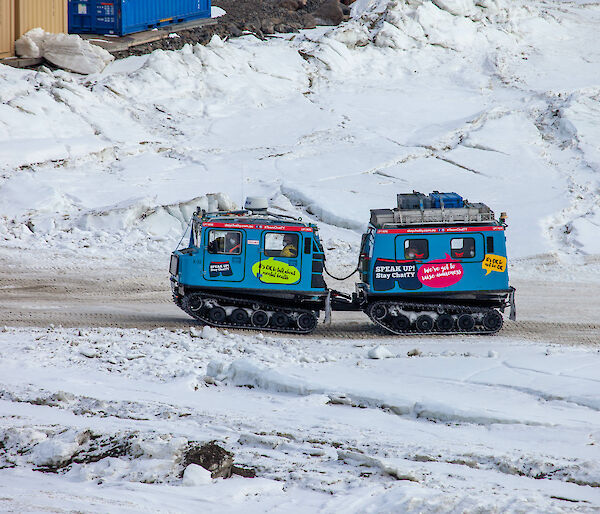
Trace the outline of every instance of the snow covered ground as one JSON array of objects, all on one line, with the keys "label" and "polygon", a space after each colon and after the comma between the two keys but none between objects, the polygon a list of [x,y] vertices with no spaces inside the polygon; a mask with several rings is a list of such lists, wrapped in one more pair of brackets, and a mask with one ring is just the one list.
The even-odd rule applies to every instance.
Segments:
[{"label": "snow covered ground", "polygon": [[[267,195],[275,209],[319,222],[333,272],[351,271],[370,208],[393,207],[397,192],[450,190],[508,213],[511,275],[542,281],[600,281],[600,48],[597,44],[600,3],[588,1],[358,0],[349,23],[261,41],[248,37],[113,62],[103,73],[84,77],[60,71],[22,71],[0,65],[0,251],[20,267],[136,267],[165,275],[170,250],[177,244],[191,212],[207,193],[223,192],[239,204],[245,195]],[[534,512],[593,511],[600,508],[599,347],[573,347],[499,337],[313,340],[227,333],[209,330],[48,329],[4,328],[0,341],[0,511],[229,511],[470,512],[491,511]],[[234,453],[236,463],[256,468],[258,477],[198,482],[186,488],[181,478],[183,457],[190,445],[213,440]]]},{"label": "snow covered ground", "polygon": [[[231,512],[243,508],[251,512],[277,511],[374,512],[533,512],[595,511],[600,505],[600,401],[598,397],[600,354],[597,347],[567,347],[486,337],[361,341],[293,339],[221,332],[213,329],[135,331],[118,329],[86,330],[53,328],[32,330],[6,329],[0,335],[4,358],[0,364],[0,438],[5,452],[0,458],[0,508],[22,512],[48,508],[91,512],[188,511]],[[189,445],[214,440],[234,453],[236,464],[256,468],[258,478],[215,479],[182,486],[183,456]]]}]

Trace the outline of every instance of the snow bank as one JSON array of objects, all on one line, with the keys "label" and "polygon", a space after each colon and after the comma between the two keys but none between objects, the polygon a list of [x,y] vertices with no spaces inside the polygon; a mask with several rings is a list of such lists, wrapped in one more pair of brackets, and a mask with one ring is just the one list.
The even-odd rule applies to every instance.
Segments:
[{"label": "snow bank", "polygon": [[516,41],[512,40],[505,26],[511,18],[516,17],[519,8],[518,4],[514,6],[503,0],[497,0],[486,2],[477,2],[473,0],[445,0],[405,2],[391,2],[387,0],[359,0],[353,4],[352,13],[353,19],[349,26],[337,30],[335,36],[346,43],[353,40],[348,38],[349,32],[364,33],[364,26],[371,26],[368,39],[380,47],[401,50],[417,48],[424,43],[463,52],[475,52],[488,49],[490,44],[507,43],[514,49]]},{"label": "snow bank", "polygon": [[[533,386],[528,378],[522,381],[518,377],[511,377],[510,384],[502,378],[497,377],[495,369],[480,374],[464,383],[444,384],[440,382],[432,392],[425,392],[423,383],[419,377],[404,377],[378,384],[377,375],[402,377],[400,370],[405,367],[404,362],[382,363],[393,355],[386,347],[369,350],[369,359],[381,360],[382,364],[368,371],[357,369],[348,377],[344,366],[330,365],[326,375],[295,369],[284,372],[259,366],[249,360],[244,359],[235,361],[228,365],[212,361],[207,368],[207,375],[235,386],[245,386],[283,393],[291,393],[303,396],[316,394],[329,396],[335,403],[389,410],[397,415],[410,416],[446,423],[507,424],[545,425],[553,423],[552,419],[539,409],[538,400],[542,398],[564,401],[600,410],[600,402],[590,395],[587,383],[575,381],[565,377],[543,380]],[[498,395],[492,390],[487,391],[487,405],[482,405],[478,399],[482,387],[499,386],[503,389]],[[527,369],[514,365],[515,370]]]},{"label": "snow bank", "polygon": [[583,155],[587,168],[585,172],[586,182],[584,190],[580,192],[580,202],[574,212],[580,215],[566,223],[566,230],[572,243],[579,250],[587,254],[600,254],[600,202],[598,196],[589,194],[599,184],[598,177],[600,170],[600,89],[596,88],[572,94],[560,112],[560,129],[565,135],[566,143],[577,149]]},{"label": "snow bank", "polygon": [[[353,5],[351,21],[334,28],[302,33],[292,38],[222,40],[215,36],[207,46],[188,46],[177,52],[157,51],[148,56],[117,62],[85,79],[62,71],[0,69],[0,152],[1,184],[0,231],[9,245],[76,246],[91,239],[99,253],[109,247],[124,252],[148,238],[163,238],[165,248],[176,243],[185,204],[208,191],[223,191],[236,200],[250,194],[282,199],[283,212],[320,223],[328,248],[354,248],[373,208],[393,207],[397,191],[453,190],[509,214],[508,244],[511,258],[553,253],[562,258],[566,241],[571,255],[597,254],[597,178],[583,169],[596,166],[593,114],[598,89],[579,87],[568,105],[536,89],[536,78],[526,66],[530,58],[542,65],[545,80],[567,74],[550,64],[551,33],[560,34],[566,64],[582,52],[579,42],[592,34],[596,12],[590,8],[584,21],[576,7],[569,7],[558,20],[548,9],[524,2],[454,0],[399,2],[384,0],[360,0]],[[334,255],[341,270],[352,268],[355,256],[344,250]],[[546,118],[558,107],[563,126],[557,131]],[[577,143],[563,148],[562,135],[576,132]],[[593,78],[587,66],[578,81],[579,86]],[[29,35],[32,49],[39,31]],[[576,41],[567,38],[577,26]]]},{"label": "snow bank", "polygon": [[109,52],[84,40],[80,36],[73,34],[54,34],[46,32],[38,27],[27,32],[15,42],[15,51],[20,57],[33,58],[42,57],[51,63],[61,68],[82,74],[100,73],[114,58]]}]

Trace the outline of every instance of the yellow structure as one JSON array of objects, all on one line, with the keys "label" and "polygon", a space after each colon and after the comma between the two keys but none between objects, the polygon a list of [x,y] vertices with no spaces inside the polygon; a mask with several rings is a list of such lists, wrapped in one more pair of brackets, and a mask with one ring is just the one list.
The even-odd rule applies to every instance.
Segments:
[{"label": "yellow structure", "polygon": [[68,0],[0,0],[0,57],[14,56],[14,41],[22,35],[33,28],[40,27],[48,32],[57,33],[68,33]]},{"label": "yellow structure", "polygon": [[0,58],[14,55],[14,31],[15,19],[14,0],[0,0]]},{"label": "yellow structure", "polygon": [[15,34],[17,38],[33,28],[40,27],[47,32],[56,33],[68,33],[68,11],[67,0],[15,0],[16,14]]}]

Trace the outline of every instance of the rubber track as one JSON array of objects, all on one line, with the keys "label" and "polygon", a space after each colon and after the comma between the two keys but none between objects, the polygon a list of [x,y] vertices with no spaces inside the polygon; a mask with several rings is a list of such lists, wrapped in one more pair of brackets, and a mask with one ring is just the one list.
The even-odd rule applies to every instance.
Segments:
[{"label": "rubber track", "polygon": [[422,314],[447,314],[459,316],[464,313],[471,314],[484,314],[489,311],[496,310],[489,308],[477,308],[465,306],[442,304],[422,304],[406,302],[380,301],[369,304],[364,311],[373,322],[387,331],[397,335],[444,335],[467,334],[496,334],[502,329],[503,323],[495,330],[487,330],[481,325],[475,325],[473,329],[468,331],[460,330],[457,325],[456,319],[452,330],[446,331],[437,331],[434,329],[430,331],[419,331],[411,322],[411,327],[405,331],[398,331],[391,327],[390,323],[384,323],[385,319],[390,319],[389,315],[382,321],[375,319],[371,314],[375,305],[385,305],[389,312],[389,307],[395,307],[403,311],[413,311]]},{"label": "rubber track", "polygon": [[[198,296],[202,298],[203,302],[206,300],[211,300],[217,303],[217,306],[224,307],[232,307],[247,308],[253,311],[261,310],[268,311],[283,312],[289,315],[307,313],[311,315],[315,318],[315,323],[312,329],[305,330],[301,329],[296,325],[283,328],[277,328],[269,326],[261,327],[252,325],[251,322],[244,324],[223,323],[217,324],[211,321],[206,317],[200,315],[196,312],[184,306],[188,303],[185,298],[180,302],[174,298],[175,303],[185,312],[197,320],[204,324],[219,328],[245,329],[283,333],[302,334],[309,334],[313,332],[318,324],[318,318],[312,310],[302,309],[287,308],[277,305],[272,305],[255,300],[235,299],[229,297],[202,293],[193,293],[189,296]],[[258,309],[254,308],[258,305]]]}]

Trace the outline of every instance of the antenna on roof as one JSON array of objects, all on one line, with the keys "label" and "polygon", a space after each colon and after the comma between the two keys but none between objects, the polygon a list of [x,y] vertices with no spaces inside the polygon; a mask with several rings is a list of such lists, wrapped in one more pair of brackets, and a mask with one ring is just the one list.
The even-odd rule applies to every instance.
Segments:
[{"label": "antenna on roof", "polygon": [[240,205],[244,205],[245,193],[244,189],[245,175],[245,162],[242,162],[241,165],[240,169],[241,179],[241,184],[240,189],[241,187]]},{"label": "antenna on roof", "polygon": [[268,206],[268,202],[267,198],[263,197],[256,197],[250,196],[246,198],[244,208],[253,212],[254,213],[267,213]]}]

